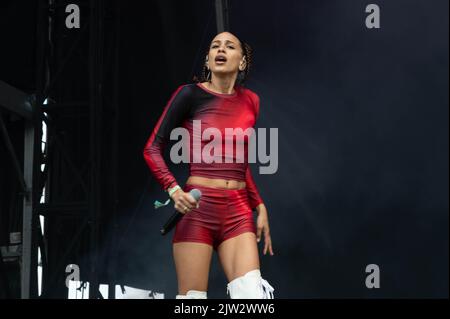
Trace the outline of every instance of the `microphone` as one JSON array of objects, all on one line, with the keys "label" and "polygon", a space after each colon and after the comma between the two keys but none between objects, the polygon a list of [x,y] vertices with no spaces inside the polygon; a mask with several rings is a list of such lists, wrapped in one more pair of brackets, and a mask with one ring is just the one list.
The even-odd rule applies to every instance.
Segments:
[{"label": "microphone", "polygon": [[[168,220],[160,231],[161,235],[165,235],[172,230],[172,229],[178,222],[183,216],[184,214],[177,211],[168,219]],[[196,189],[193,189],[188,193],[198,202],[202,194],[200,190]]]}]

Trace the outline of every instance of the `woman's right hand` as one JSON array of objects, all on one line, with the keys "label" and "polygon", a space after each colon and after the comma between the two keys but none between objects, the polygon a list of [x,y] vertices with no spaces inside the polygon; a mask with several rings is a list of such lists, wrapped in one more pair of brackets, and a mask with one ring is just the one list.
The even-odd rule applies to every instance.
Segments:
[{"label": "woman's right hand", "polygon": [[171,197],[172,199],[175,203],[175,209],[179,212],[183,214],[184,214],[190,211],[195,207],[198,207],[198,202],[194,199],[190,193],[186,193],[181,188],[173,193]]}]

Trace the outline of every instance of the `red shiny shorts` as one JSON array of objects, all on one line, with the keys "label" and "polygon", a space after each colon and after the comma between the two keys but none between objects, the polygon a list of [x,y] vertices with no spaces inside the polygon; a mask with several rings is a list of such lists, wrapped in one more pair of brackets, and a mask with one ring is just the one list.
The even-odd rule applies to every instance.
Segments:
[{"label": "red shiny shorts", "polygon": [[252,211],[250,207],[246,189],[233,190],[231,189],[221,189],[188,184],[182,189],[187,192],[194,188],[200,189],[202,195],[199,201],[199,208],[195,208],[185,214],[177,224],[173,237],[172,243],[181,242],[197,242],[209,244],[215,251],[222,242],[245,232],[252,232],[256,234],[256,229]]}]

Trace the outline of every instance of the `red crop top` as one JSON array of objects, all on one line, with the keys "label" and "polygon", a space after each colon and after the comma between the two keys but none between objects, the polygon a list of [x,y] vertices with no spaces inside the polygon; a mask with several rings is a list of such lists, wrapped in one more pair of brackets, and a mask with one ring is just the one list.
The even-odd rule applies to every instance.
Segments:
[{"label": "red crop top", "polygon": [[[244,135],[242,139],[233,138],[233,152],[226,151],[225,142],[228,138],[225,129],[240,129],[244,130],[254,127],[259,113],[259,98],[257,94],[246,88],[236,85],[234,93],[230,94],[222,94],[211,91],[199,83],[182,85],[178,87],[169,100],[152,133],[145,146],[143,154],[150,171],[162,187],[166,189],[175,184],[176,180],[168,168],[163,158],[164,147],[169,140],[171,132],[174,128],[183,127],[189,132],[190,141],[189,146],[189,172],[191,176],[198,176],[245,181],[250,204],[252,209],[263,202],[255,184],[248,163],[248,136]],[[220,154],[214,154],[215,161],[206,161],[201,157],[194,160],[194,156],[198,153],[215,137],[211,134],[203,134],[207,128],[214,128],[215,132],[221,131],[222,150]],[[238,149],[243,151],[241,160],[237,160]],[[237,147],[238,143],[243,144],[241,149]],[[196,138],[200,145],[193,143]]]}]

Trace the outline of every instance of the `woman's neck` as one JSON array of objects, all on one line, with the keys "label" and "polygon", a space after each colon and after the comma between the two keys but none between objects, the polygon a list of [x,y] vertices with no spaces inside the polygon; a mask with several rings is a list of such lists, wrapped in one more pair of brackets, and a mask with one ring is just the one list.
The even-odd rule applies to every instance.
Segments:
[{"label": "woman's neck", "polygon": [[207,82],[207,88],[211,90],[212,91],[223,94],[232,94],[234,93],[234,89],[235,79],[227,78],[222,78],[214,76],[212,76],[211,82]]}]

